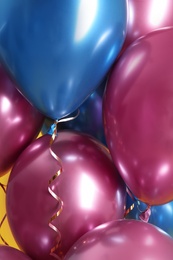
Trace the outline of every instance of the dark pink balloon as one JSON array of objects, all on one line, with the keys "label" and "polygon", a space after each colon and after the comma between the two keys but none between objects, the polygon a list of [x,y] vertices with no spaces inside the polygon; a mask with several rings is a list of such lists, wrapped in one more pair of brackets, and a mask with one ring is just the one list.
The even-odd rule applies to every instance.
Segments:
[{"label": "dark pink balloon", "polygon": [[76,240],[88,231],[101,224],[110,220],[123,218],[126,195],[125,185],[116,169],[108,151],[103,145],[91,137],[78,133],[67,131],[59,132],[52,146],[53,150],[62,161],[62,173],[52,183],[52,188],[57,195],[63,202],[63,209],[59,216],[54,219],[53,223],[58,229],[61,235],[61,240],[58,233],[48,226],[50,219],[60,208],[60,204],[56,200],[48,191],[48,183],[59,168],[59,164],[51,155],[49,149],[50,135],[46,135],[36,140],[29,146],[25,150],[19,158],[14,166],[9,179],[7,191],[7,215],[11,229],[16,240],[23,250],[34,259],[43,260],[55,259],[49,255],[51,248],[56,245],[56,236],[61,242],[56,252],[62,260],[63,256]]},{"label": "dark pink balloon", "polygon": [[91,231],[85,234],[74,244],[65,257],[64,260],[87,260],[91,259],[96,260],[116,260],[127,260],[162,260],[164,259],[169,260],[173,260],[173,239],[166,233],[165,233],[160,229],[153,225],[139,221],[135,220],[120,220],[118,221],[114,221],[103,224],[95,228]]},{"label": "dark pink balloon", "polygon": [[15,85],[8,76],[0,64],[0,176],[4,175],[12,166],[15,161],[19,155],[29,144],[38,134],[42,126],[44,117],[32,106],[25,99],[20,93],[16,90]]},{"label": "dark pink balloon", "polygon": [[22,252],[12,247],[3,245],[0,245],[0,260],[31,260],[31,258]]},{"label": "dark pink balloon", "polygon": [[163,27],[173,26],[173,1],[171,0],[128,0],[128,14],[127,33],[126,38],[123,49],[127,48],[130,44],[138,38],[147,34],[154,30],[159,29]]},{"label": "dark pink balloon", "polygon": [[173,200],[173,27],[172,29],[158,30],[138,40],[127,49],[113,69],[110,75],[105,93],[103,105],[104,117],[104,126],[107,143],[111,153],[113,160],[125,182],[135,196],[142,201],[152,205],[163,204]]}]

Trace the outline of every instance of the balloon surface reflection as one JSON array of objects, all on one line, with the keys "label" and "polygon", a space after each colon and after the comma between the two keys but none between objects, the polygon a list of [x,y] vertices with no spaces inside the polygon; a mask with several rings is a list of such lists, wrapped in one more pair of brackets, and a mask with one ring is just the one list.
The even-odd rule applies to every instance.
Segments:
[{"label": "balloon surface reflection", "polygon": [[150,224],[135,220],[119,220],[105,223],[84,234],[71,248],[66,255],[64,260],[85,260],[92,259],[97,260],[106,259],[113,260],[117,259],[142,260],[150,259],[155,260],[164,260],[162,259],[173,260],[173,239],[167,234],[160,229]]},{"label": "balloon surface reflection", "polygon": [[103,124],[102,112],[103,94],[105,89],[107,78],[100,84],[100,85],[95,92],[91,94],[88,98],[79,108],[80,113],[79,114],[76,119],[60,124],[59,125],[59,129],[68,129],[75,130],[81,132],[86,133],[96,138],[100,141],[105,145],[106,145],[106,143]]},{"label": "balloon surface reflection", "polygon": [[[60,131],[51,148],[61,160],[62,168],[61,174],[54,180],[50,186],[60,200],[57,201],[48,191],[49,182],[59,169],[60,165],[49,152],[51,135],[45,135],[39,138],[26,148],[13,168],[8,184],[7,193],[7,215],[11,229],[16,240],[23,250],[26,251],[31,258],[44,260],[53,259],[49,254],[52,247],[56,245],[56,241],[60,241],[57,251],[58,256],[63,259],[63,256],[78,238],[88,231],[101,224],[114,219],[120,219],[124,217],[124,208],[126,201],[126,192],[125,185],[115,167],[107,148],[95,139],[90,136],[70,131]],[[60,231],[56,232],[48,225],[51,217],[62,208],[61,213],[54,219],[53,224]]]},{"label": "balloon surface reflection", "polygon": [[148,204],[153,205],[165,204],[173,199],[173,160],[172,156],[173,152],[173,115],[172,111],[173,103],[173,61],[172,57],[173,35],[173,28],[155,31],[135,41],[123,54],[110,73],[105,92],[103,104],[104,122],[106,141],[114,162],[126,184],[134,195],[140,200]]},{"label": "balloon surface reflection", "polygon": [[7,73],[0,64],[0,120],[1,124],[0,131],[0,175],[1,176],[7,173],[14,163],[20,154],[37,136],[41,129],[44,119],[43,115],[35,108],[17,91],[15,83],[10,79]]},{"label": "balloon surface reflection", "polygon": [[0,259],[3,260],[32,260],[31,258],[22,252],[17,249],[14,248],[9,246],[1,245],[0,246]]},{"label": "balloon surface reflection", "polygon": [[144,36],[154,30],[159,29],[165,27],[173,26],[173,1],[171,0],[128,0],[128,13],[127,32],[125,42],[123,47],[123,51],[124,50],[133,42],[137,39],[142,36]]},{"label": "balloon surface reflection", "polygon": [[[127,5],[126,0],[117,1],[113,0],[94,1],[82,0],[78,1],[60,0],[61,1],[53,0],[36,1],[26,0],[16,0],[11,11],[7,11],[4,17],[4,26],[0,31],[0,56],[3,63],[11,74],[17,81],[19,89],[28,100],[46,116],[53,119],[59,119],[75,111],[98,86],[106,75],[119,53],[125,40],[127,20]],[[0,10],[2,5],[8,5],[8,0],[4,0],[0,2]],[[17,11],[20,10],[20,18]]]}]

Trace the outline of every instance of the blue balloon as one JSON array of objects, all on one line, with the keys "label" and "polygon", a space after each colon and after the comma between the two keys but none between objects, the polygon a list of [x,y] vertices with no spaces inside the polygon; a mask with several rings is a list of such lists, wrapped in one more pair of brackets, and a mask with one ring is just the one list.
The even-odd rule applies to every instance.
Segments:
[{"label": "blue balloon", "polygon": [[[173,201],[171,201],[163,205],[151,206],[151,214],[148,222],[160,228],[166,232],[171,236],[173,237]],[[132,200],[130,196],[128,194],[127,196],[126,206],[127,210],[134,202],[134,207],[129,213],[126,217],[128,219],[135,219],[139,220],[140,219],[139,215],[144,211],[146,210],[147,206],[146,204],[138,200]]]},{"label": "blue balloon", "polygon": [[[74,130],[88,134],[94,137],[105,145],[106,145],[106,141],[104,131],[102,113],[102,100],[105,87],[106,83],[106,78],[99,87],[89,97],[79,108],[80,113],[79,114],[76,118],[70,121],[68,121],[64,123],[60,123],[58,126],[58,130],[62,130],[67,129]],[[49,129],[53,123],[53,121],[49,119],[46,119],[43,125],[42,129],[42,133],[44,134],[48,133]],[[75,116],[78,113],[74,113]]]},{"label": "blue balloon", "polygon": [[[45,115],[50,118],[57,120],[75,111],[99,85],[110,69],[121,49],[125,39],[127,23],[127,4],[126,0],[69,0],[13,0],[13,6],[8,15],[4,16],[4,25],[0,32],[0,58],[6,68],[17,82],[19,91],[36,107]],[[2,6],[7,6],[10,0],[0,0],[0,11]]]}]

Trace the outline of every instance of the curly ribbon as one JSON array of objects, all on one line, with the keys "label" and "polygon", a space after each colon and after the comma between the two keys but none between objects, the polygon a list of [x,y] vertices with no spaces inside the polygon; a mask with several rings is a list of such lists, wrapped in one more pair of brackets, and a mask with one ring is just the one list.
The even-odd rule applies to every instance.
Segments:
[{"label": "curly ribbon", "polygon": [[[134,209],[135,203],[133,203],[125,212],[124,217],[125,217]],[[126,186],[126,191],[133,201],[135,201],[135,199],[133,195],[127,187]]]},{"label": "curly ribbon", "polygon": [[[6,185],[5,185],[1,183],[0,182],[0,186],[6,195]],[[7,216],[6,214],[5,214],[0,223],[0,230]],[[0,237],[4,244],[7,245],[8,245],[8,244],[2,236],[0,233]]]},{"label": "curly ribbon", "polygon": [[55,180],[55,179],[61,175],[63,169],[62,166],[62,162],[61,160],[55,153],[52,149],[52,146],[54,142],[57,135],[57,127],[58,123],[66,122],[69,121],[73,120],[78,116],[80,111],[78,110],[76,115],[71,117],[65,118],[63,118],[59,120],[55,120],[47,134],[51,134],[50,146],[49,149],[52,156],[58,163],[60,167],[60,168],[53,176],[49,181],[48,184],[48,190],[51,196],[57,201],[59,206],[59,210],[51,217],[49,223],[49,227],[57,233],[57,237],[55,246],[51,248],[50,255],[59,260],[61,260],[60,259],[57,254],[55,254],[56,249],[58,248],[61,242],[61,234],[57,227],[51,222],[56,219],[61,213],[63,210],[63,202],[61,198],[54,192],[52,188],[52,184]]}]

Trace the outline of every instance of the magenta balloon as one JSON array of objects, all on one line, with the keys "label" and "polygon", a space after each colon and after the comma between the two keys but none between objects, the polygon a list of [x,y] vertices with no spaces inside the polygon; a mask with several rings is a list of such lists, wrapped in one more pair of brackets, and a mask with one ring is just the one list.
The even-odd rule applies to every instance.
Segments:
[{"label": "magenta balloon", "polygon": [[31,258],[22,252],[12,247],[3,245],[0,245],[0,260],[31,260]]},{"label": "magenta balloon", "polygon": [[[55,180],[52,184],[52,188],[57,195],[63,202],[64,206],[62,212],[53,222],[60,232],[61,236],[61,244],[56,252],[62,260],[63,256],[78,238],[88,231],[101,224],[110,220],[123,218],[126,195],[125,185],[115,167],[107,148],[97,141],[89,136],[78,133],[67,131],[61,131],[52,146],[53,150],[62,161],[63,172]],[[55,241],[58,234],[48,226],[51,217],[60,209],[60,204],[48,193],[48,182],[59,169],[59,165],[50,153],[49,149],[50,135],[45,135],[36,140],[29,146],[25,150],[19,158],[14,166],[9,179],[7,191],[7,215],[11,229],[16,240],[23,250],[34,259],[44,260],[55,259],[48,255],[52,247],[56,245]],[[57,239],[60,240],[60,235]]]},{"label": "magenta balloon", "polygon": [[110,75],[105,93],[103,104],[104,118],[104,126],[107,143],[114,161],[114,162],[125,182],[135,196],[142,201],[152,205],[165,204],[173,199],[173,111],[173,48],[173,27],[172,29],[158,30],[137,41],[127,49],[113,69]]},{"label": "magenta balloon", "polygon": [[171,237],[160,229],[153,225],[143,222],[135,220],[120,220],[118,221],[112,221],[101,225],[95,228],[91,231],[83,235],[73,246],[69,251],[63,260],[86,260],[90,259],[99,260],[106,260],[104,259],[113,260],[127,260],[162,260],[164,259],[169,260],[173,260],[173,241]]},{"label": "magenta balloon", "polygon": [[147,34],[154,30],[159,29],[163,27],[173,26],[173,1],[171,0],[128,0],[128,15],[127,32],[126,39],[124,44],[123,49],[127,48],[130,44],[138,38]]},{"label": "magenta balloon", "polygon": [[20,93],[16,90],[15,85],[8,76],[0,64],[0,123],[1,121],[0,134],[0,176],[4,175],[12,166],[15,161],[19,155],[29,144],[37,135],[42,127],[44,117],[32,106],[25,99]]}]

